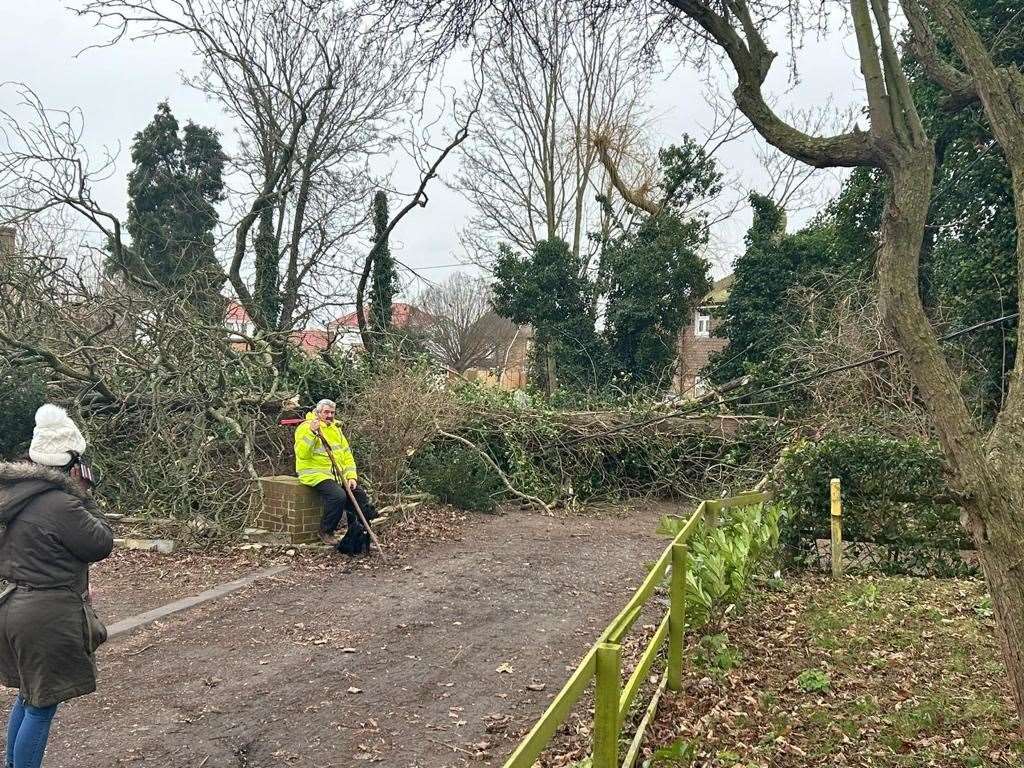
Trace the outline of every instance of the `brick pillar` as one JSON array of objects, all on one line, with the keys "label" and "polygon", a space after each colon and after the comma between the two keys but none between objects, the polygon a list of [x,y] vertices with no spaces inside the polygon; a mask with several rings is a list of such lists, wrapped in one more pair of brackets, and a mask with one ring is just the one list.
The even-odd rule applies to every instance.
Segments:
[{"label": "brick pillar", "polygon": [[263,495],[263,506],[255,521],[258,527],[274,532],[286,534],[292,544],[313,543],[318,540],[317,535],[323,513],[323,508],[319,495],[312,489],[301,484],[295,476],[273,476],[259,479]]}]

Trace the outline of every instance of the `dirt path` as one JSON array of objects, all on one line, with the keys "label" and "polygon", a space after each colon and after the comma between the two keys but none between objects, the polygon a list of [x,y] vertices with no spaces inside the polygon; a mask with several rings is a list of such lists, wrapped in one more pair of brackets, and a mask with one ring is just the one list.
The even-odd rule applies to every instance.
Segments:
[{"label": "dirt path", "polygon": [[262,768],[266,766],[353,766],[363,762],[384,766],[432,768],[472,765],[500,765],[518,737],[538,716],[590,642],[625,601],[664,542],[652,535],[658,515],[671,510],[651,509],[618,517],[558,519],[529,515],[480,519],[466,528],[460,541],[431,545],[398,566],[381,570],[301,570],[249,589],[107,646],[101,657],[101,693],[68,704],[59,713],[46,765],[50,768],[156,765],[172,768]]}]

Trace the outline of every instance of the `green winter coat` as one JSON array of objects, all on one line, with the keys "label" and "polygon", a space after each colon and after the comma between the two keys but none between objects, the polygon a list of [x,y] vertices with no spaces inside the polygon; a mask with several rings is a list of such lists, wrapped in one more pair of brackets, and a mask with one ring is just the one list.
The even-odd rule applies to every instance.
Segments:
[{"label": "green winter coat", "polygon": [[88,564],[107,558],[113,547],[113,533],[86,493],[68,475],[53,469],[29,463],[0,464],[0,588],[6,582],[16,587],[0,604],[0,683],[19,690],[27,705],[45,707],[95,691],[96,687],[95,649],[106,639],[106,632],[88,601]]}]

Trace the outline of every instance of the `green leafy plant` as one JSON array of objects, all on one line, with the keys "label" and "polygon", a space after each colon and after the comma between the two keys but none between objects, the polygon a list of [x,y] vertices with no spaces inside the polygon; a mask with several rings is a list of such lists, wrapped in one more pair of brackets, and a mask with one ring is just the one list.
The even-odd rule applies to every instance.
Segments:
[{"label": "green leafy plant", "polygon": [[858,594],[846,603],[850,607],[858,607],[862,608],[873,609],[877,603],[878,593],[878,589],[876,585],[872,583],[867,583],[860,589]]},{"label": "green leafy plant", "polygon": [[504,489],[492,468],[487,465],[477,453],[462,445],[448,445],[443,448],[434,445],[417,455],[412,466],[418,487],[437,497],[442,502],[467,510],[487,513],[494,512]]},{"label": "green leafy plant", "polygon": [[656,750],[643,764],[644,768],[687,768],[693,764],[697,756],[697,744],[682,737],[666,747]]},{"label": "green leafy plant", "polygon": [[723,634],[712,634],[701,638],[698,660],[706,665],[722,672],[727,672],[737,667],[742,661],[742,653],[736,648],[729,645],[727,636]]},{"label": "green leafy plant", "polygon": [[724,610],[739,601],[756,567],[765,556],[776,551],[779,539],[780,508],[769,504],[756,505],[729,509],[717,527],[705,529],[692,537],[689,543],[689,564],[686,589],[686,613],[688,625],[698,627],[715,622]]},{"label": "green leafy plant", "polygon": [[773,479],[777,500],[788,510],[783,539],[788,551],[799,560],[812,553],[814,539],[830,538],[829,495],[830,479],[839,478],[842,482],[844,542],[865,542],[875,545],[881,570],[891,573],[962,575],[972,570],[959,556],[959,550],[973,547],[959,521],[960,508],[950,501],[951,494],[945,483],[944,462],[937,446],[916,438],[897,440],[871,433],[851,434],[829,434],[814,442],[804,441],[786,450]]},{"label": "green leafy plant", "polygon": [[831,681],[828,675],[820,669],[813,668],[804,671],[797,677],[797,684],[804,692],[822,692],[828,690],[831,686]]},{"label": "green leafy plant", "polygon": [[974,612],[978,617],[987,619],[994,617],[991,596],[987,594],[974,606]]}]

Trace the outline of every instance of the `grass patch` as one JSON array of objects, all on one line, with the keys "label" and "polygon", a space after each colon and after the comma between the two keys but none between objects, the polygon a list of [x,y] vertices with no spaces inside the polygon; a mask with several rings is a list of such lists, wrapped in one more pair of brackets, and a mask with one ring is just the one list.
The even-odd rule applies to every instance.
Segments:
[{"label": "grass patch", "polygon": [[788,768],[835,765],[857,768],[1016,766],[1024,765],[1024,749],[1006,682],[983,583],[974,581],[885,578],[831,580],[806,574],[790,582],[786,590],[764,588],[752,596],[748,612],[727,622],[720,636],[705,640],[694,654],[702,660],[683,694],[665,696],[646,755],[683,740],[689,747],[690,764],[715,768],[734,765]]}]

